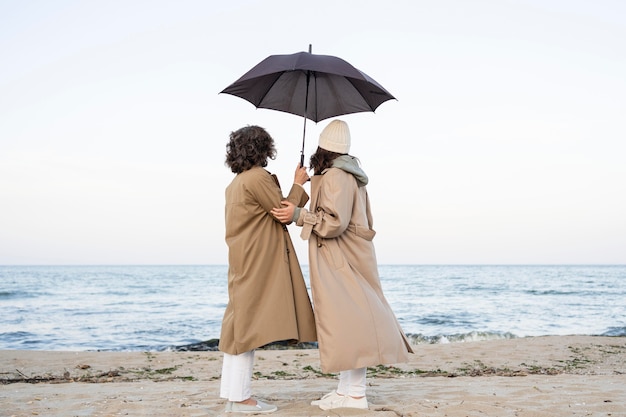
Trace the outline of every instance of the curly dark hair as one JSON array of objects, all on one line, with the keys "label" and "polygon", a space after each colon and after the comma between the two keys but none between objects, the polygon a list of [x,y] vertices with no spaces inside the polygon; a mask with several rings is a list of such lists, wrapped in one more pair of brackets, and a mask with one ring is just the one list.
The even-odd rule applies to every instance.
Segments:
[{"label": "curly dark hair", "polygon": [[315,175],[319,175],[326,169],[331,167],[334,160],[343,154],[334,152],[318,147],[315,153],[311,155],[310,160],[310,166],[313,170]]},{"label": "curly dark hair", "polygon": [[226,146],[226,157],[225,164],[230,168],[232,172],[238,174],[256,166],[266,167],[269,159],[276,159],[276,151],[273,138],[269,134],[264,128],[257,126],[247,126],[230,133],[229,140]]}]

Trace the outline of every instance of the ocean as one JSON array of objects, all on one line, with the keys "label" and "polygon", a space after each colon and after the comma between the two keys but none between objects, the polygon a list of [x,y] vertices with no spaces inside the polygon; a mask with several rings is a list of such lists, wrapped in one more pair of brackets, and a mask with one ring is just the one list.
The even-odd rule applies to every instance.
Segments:
[{"label": "ocean", "polygon": [[[0,349],[87,351],[162,351],[219,338],[221,321],[227,301],[227,266],[0,266]],[[549,266],[445,265],[379,265],[379,271],[384,292],[405,332],[414,343],[439,343],[549,335],[591,335],[626,336],[626,266],[570,265]],[[308,284],[308,267],[302,267]]]}]

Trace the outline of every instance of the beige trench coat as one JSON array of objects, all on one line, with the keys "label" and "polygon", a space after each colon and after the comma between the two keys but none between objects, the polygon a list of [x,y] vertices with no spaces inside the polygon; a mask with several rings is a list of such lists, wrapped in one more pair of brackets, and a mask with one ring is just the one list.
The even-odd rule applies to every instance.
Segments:
[{"label": "beige trench coat", "polygon": [[359,187],[353,175],[338,168],[331,168],[322,175],[316,175],[311,180],[311,212],[302,209],[297,220],[298,226],[303,226],[302,237],[309,240],[309,267],[313,302],[315,314],[322,372],[333,372],[377,365],[406,362],[412,349],[392,310],[383,294],[378,274],[376,256],[372,240],[375,235],[366,186]]},{"label": "beige trench coat", "polygon": [[[226,190],[225,220],[226,224],[226,240],[229,250],[228,292],[229,300],[223,319],[219,347],[221,351],[231,354],[240,354],[275,341],[290,340],[300,342],[317,340],[313,312],[305,283],[293,245],[286,227],[269,214],[270,210],[281,205],[282,195],[277,179],[263,168],[256,167],[236,175]],[[287,199],[298,206],[302,206],[309,200],[305,191],[300,185],[294,185]]]}]

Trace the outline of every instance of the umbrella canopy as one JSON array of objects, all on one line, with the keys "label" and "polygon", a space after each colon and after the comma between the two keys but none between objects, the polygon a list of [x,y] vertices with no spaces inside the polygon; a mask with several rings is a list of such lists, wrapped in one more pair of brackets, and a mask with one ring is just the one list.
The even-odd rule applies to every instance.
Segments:
[{"label": "umbrella canopy", "polygon": [[395,98],[373,79],[341,58],[325,55],[317,55],[305,52],[301,52],[289,55],[273,55],[266,58],[221,92],[241,97],[250,102],[258,108],[266,108],[303,116],[315,122],[336,116],[352,113],[374,111],[381,103]]},{"label": "umbrella canopy", "polygon": [[221,92],[240,97],[250,102],[256,107],[282,111],[304,117],[303,149],[301,163],[304,156],[304,138],[306,131],[306,118],[316,122],[336,116],[361,112],[373,112],[381,103],[395,98],[373,79],[344,60],[333,56],[313,54],[309,51],[286,55],[271,55],[262,61]]}]

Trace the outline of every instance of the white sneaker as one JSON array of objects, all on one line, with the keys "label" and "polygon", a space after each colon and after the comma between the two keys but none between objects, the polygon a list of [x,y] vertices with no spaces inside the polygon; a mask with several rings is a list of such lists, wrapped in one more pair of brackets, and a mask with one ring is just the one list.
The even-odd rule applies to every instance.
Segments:
[{"label": "white sneaker", "polygon": [[338,394],[335,390],[334,390],[329,393],[328,393],[321,397],[321,399],[312,401],[310,405],[318,405],[323,402],[333,400],[337,398],[343,398],[343,396]]},{"label": "white sneaker", "polygon": [[358,399],[348,396],[344,396],[340,395],[335,392],[325,395],[321,400],[317,401],[315,405],[318,405],[320,409],[325,410],[335,409],[340,408],[345,408],[368,409],[368,403],[366,397]]},{"label": "white sneaker", "polygon": [[277,406],[265,403],[257,399],[257,405],[249,405],[236,402],[227,402],[225,412],[228,413],[261,414],[271,413],[277,410]]}]

